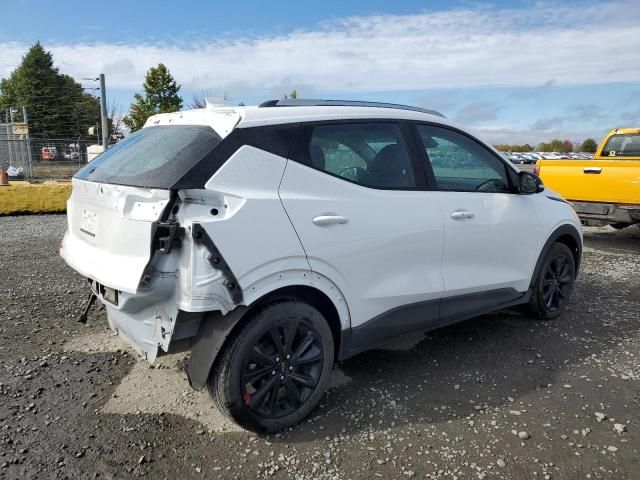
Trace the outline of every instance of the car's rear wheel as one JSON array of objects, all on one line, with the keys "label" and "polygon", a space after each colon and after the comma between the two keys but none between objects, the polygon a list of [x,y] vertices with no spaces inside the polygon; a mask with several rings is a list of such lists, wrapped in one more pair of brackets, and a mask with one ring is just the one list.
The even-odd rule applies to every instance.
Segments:
[{"label": "car's rear wheel", "polygon": [[574,256],[569,248],[563,243],[556,243],[551,246],[544,259],[539,273],[532,290],[532,295],[528,306],[531,314],[535,317],[541,319],[552,319],[558,317],[565,311],[574,288],[576,272]]},{"label": "car's rear wheel", "polygon": [[264,305],[249,317],[240,331],[230,338],[211,372],[208,383],[209,391],[220,410],[240,425],[250,430],[264,432],[274,432],[293,425],[305,418],[318,404],[328,383],[334,358],[334,346],[332,333],[325,319],[317,309],[296,299],[287,298]]}]

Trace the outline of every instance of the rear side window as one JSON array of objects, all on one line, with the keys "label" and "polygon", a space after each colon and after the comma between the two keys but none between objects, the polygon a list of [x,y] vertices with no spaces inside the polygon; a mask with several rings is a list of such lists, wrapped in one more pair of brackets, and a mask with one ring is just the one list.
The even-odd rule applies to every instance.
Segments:
[{"label": "rear side window", "polygon": [[301,153],[301,161],[312,167],[352,182],[365,186],[377,188],[416,188],[416,183],[412,165],[400,126],[395,123],[345,123],[310,126],[306,128],[312,129],[306,132],[305,147]]},{"label": "rear side window", "polygon": [[610,137],[605,146],[601,155],[615,157],[619,156],[623,157],[628,156],[634,156],[632,157],[640,156],[640,133],[636,134],[617,134]]},{"label": "rear side window", "polygon": [[425,149],[433,171],[438,189],[443,190],[461,191],[506,192],[510,191],[505,165],[488,150],[476,141],[458,132],[444,128],[426,125],[417,125],[418,132]]},{"label": "rear side window", "polygon": [[169,189],[188,171],[205,157],[220,143],[221,137],[209,126],[176,125],[174,126],[156,126],[144,128],[134,133],[99,156],[76,174],[75,178],[97,182],[142,187]]}]

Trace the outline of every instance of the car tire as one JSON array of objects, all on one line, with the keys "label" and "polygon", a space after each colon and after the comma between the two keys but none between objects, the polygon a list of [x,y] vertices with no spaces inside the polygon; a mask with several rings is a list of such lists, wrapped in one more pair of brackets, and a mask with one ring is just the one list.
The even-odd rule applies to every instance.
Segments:
[{"label": "car tire", "polygon": [[535,282],[532,287],[532,293],[528,306],[528,313],[537,319],[546,320],[557,318],[565,311],[574,288],[576,273],[575,259],[572,252],[565,244],[557,242],[553,244],[546,254]]},{"label": "car tire", "polygon": [[275,432],[294,425],[306,417],[319,403],[328,384],[334,359],[334,344],[332,332],[325,318],[316,308],[297,299],[285,298],[261,306],[243,321],[243,326],[228,339],[209,376],[208,385],[209,392],[221,412],[246,429],[257,432]]}]

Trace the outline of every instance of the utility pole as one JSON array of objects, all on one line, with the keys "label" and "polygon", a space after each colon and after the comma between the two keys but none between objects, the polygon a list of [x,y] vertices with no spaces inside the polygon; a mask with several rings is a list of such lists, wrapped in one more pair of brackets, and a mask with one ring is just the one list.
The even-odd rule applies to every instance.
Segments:
[{"label": "utility pole", "polygon": [[32,167],[32,155],[30,139],[29,130],[28,118],[27,107],[23,105],[23,120],[25,124],[27,130],[26,137],[26,142],[27,152],[29,171],[29,176],[30,180],[33,176]]},{"label": "utility pole", "polygon": [[100,95],[100,102],[102,133],[102,139],[103,151],[106,151],[108,148],[108,138],[109,138],[107,114],[106,99],[105,76],[101,73],[99,76],[101,97]]},{"label": "utility pole", "polygon": [[8,144],[9,162],[9,166],[15,165],[14,158],[14,146],[13,142],[14,138],[13,131],[14,112],[14,107],[9,107],[8,112],[8,121],[7,132]]}]

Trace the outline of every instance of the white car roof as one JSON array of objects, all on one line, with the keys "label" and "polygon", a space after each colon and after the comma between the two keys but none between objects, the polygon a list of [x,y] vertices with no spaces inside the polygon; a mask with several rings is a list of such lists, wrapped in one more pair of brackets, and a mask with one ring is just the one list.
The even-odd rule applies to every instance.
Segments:
[{"label": "white car roof", "polygon": [[162,125],[188,124],[209,125],[223,137],[235,128],[243,128],[290,123],[330,120],[365,119],[392,119],[424,121],[458,127],[455,123],[435,114],[431,114],[407,109],[366,106],[279,106],[269,107],[247,106],[208,105],[206,108],[154,115],[147,120],[145,126]]},{"label": "white car roof", "polygon": [[419,120],[440,123],[450,123],[440,116],[416,111],[392,108],[361,106],[289,106],[287,107],[246,107],[244,111],[244,117],[239,127],[244,127],[285,123],[291,123],[328,120],[357,119],[365,119],[370,118]]}]

